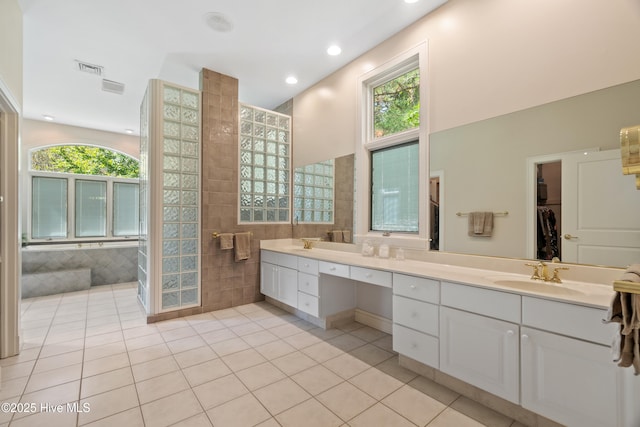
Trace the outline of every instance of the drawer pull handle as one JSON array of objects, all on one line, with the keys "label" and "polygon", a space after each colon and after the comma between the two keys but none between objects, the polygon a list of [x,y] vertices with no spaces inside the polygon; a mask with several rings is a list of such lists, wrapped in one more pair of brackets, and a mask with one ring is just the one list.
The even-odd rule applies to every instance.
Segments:
[{"label": "drawer pull handle", "polygon": [[310,305],[309,302],[306,302],[305,305],[306,306],[308,307]]},{"label": "drawer pull handle", "polygon": [[418,348],[418,344],[414,342],[413,343],[412,341],[411,346],[413,349],[417,349]]},{"label": "drawer pull handle", "polygon": [[508,330],[506,334],[509,337],[514,335],[514,331],[512,330]]},{"label": "drawer pull handle", "polygon": [[522,338],[523,341],[527,341],[529,340],[529,336],[527,334],[523,334],[521,338]]},{"label": "drawer pull handle", "polygon": [[308,265],[310,264],[306,263],[303,265],[308,268],[310,266]]},{"label": "drawer pull handle", "polygon": [[331,271],[335,271],[336,269],[336,267],[333,267],[333,266],[328,269]]},{"label": "drawer pull handle", "polygon": [[418,316],[417,312],[413,311],[415,312],[412,312],[411,317],[413,318],[417,318]]},{"label": "drawer pull handle", "polygon": [[370,273],[368,273],[364,276],[367,278],[371,278],[373,275]]},{"label": "drawer pull handle", "polygon": [[410,285],[410,289],[416,289],[416,285]]}]

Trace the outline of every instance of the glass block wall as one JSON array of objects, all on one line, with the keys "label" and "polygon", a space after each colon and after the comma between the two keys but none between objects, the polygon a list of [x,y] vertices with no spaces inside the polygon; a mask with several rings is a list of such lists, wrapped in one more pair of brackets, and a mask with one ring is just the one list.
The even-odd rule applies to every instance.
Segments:
[{"label": "glass block wall", "polygon": [[334,159],[324,161],[294,169],[294,221],[316,223],[333,223],[334,219]]},{"label": "glass block wall", "polygon": [[139,173],[139,235],[138,258],[138,297],[144,307],[147,314],[151,314],[148,274],[149,270],[148,247],[148,243],[149,193],[148,189],[149,185],[149,120],[149,89],[146,90],[140,109],[140,150]]},{"label": "glass block wall", "polygon": [[152,84],[154,105],[150,120],[150,137],[146,148],[150,163],[147,173],[149,198],[144,212],[148,222],[147,257],[147,283],[151,294],[156,293],[153,305],[156,313],[200,305],[200,155],[201,151],[200,136],[200,92],[153,80]]},{"label": "glass block wall", "polygon": [[240,223],[290,223],[290,191],[291,120],[289,116],[247,105],[240,106]]}]

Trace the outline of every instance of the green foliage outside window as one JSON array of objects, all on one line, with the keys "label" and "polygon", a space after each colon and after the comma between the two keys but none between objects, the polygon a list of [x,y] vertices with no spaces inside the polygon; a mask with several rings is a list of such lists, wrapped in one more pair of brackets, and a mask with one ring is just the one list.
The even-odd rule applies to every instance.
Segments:
[{"label": "green foliage outside window", "polygon": [[98,147],[75,145],[55,146],[33,152],[31,170],[91,175],[113,176],[127,178],[139,178],[139,162],[135,159],[124,154]]},{"label": "green foliage outside window", "polygon": [[415,128],[419,127],[419,114],[420,110],[419,87],[420,80],[419,75],[419,69],[415,69],[383,84],[374,88],[373,93],[374,135],[377,138]]}]

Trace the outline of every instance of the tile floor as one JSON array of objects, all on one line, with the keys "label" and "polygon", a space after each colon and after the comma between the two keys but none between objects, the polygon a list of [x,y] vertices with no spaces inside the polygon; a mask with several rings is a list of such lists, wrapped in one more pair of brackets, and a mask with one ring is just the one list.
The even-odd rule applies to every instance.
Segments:
[{"label": "tile floor", "polygon": [[307,427],[354,426],[385,426],[474,427],[478,426],[515,427],[521,425],[399,366],[388,335],[357,323],[326,331],[316,327],[264,302],[148,325],[135,297],[135,284],[123,284],[52,296],[22,300],[22,319],[24,349],[19,356],[1,360],[2,372],[0,401],[21,413],[0,412],[0,426],[175,426],[303,426]]}]

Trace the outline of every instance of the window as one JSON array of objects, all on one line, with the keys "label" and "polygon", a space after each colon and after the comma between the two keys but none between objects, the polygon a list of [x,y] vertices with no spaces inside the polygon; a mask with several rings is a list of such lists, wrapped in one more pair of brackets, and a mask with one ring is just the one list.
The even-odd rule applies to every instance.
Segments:
[{"label": "window", "polygon": [[379,138],[407,130],[419,127],[420,96],[420,80],[419,69],[415,68],[373,88],[373,109],[374,137]]},{"label": "window", "polygon": [[31,152],[31,191],[30,240],[75,240],[125,238],[138,235],[139,204],[138,193],[138,170],[138,161],[123,154],[97,147],[83,146],[57,146]]},{"label": "window", "polygon": [[290,117],[285,115],[242,104],[240,114],[241,118],[240,135],[240,223],[250,222],[285,223],[290,222]]},{"label": "window", "polygon": [[113,236],[127,236],[138,235],[139,219],[139,184],[129,183],[114,182],[113,187]]},{"label": "window", "polygon": [[75,187],[75,233],[76,237],[106,237],[106,182],[98,181],[76,180]]},{"label": "window", "polygon": [[60,178],[33,177],[32,188],[32,238],[38,239],[49,238],[67,238],[67,179]]},{"label": "window", "polygon": [[317,223],[333,223],[334,187],[334,160],[331,159],[326,161],[308,165],[300,168],[296,168],[294,172],[294,217],[298,222]]},{"label": "window", "polygon": [[426,247],[428,216],[426,207],[427,145],[427,127],[424,121],[425,115],[422,107],[426,102],[426,72],[427,44],[423,43],[397,56],[379,67],[364,74],[359,78],[359,122],[356,151],[356,204],[359,208],[356,214],[356,234],[361,236],[393,232],[389,242],[400,246],[419,248]]},{"label": "window", "polygon": [[372,184],[371,205],[371,231],[418,232],[419,169],[418,158],[418,141],[374,151],[371,154],[372,173],[371,180]]}]

